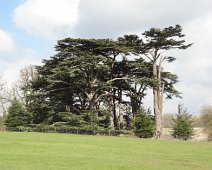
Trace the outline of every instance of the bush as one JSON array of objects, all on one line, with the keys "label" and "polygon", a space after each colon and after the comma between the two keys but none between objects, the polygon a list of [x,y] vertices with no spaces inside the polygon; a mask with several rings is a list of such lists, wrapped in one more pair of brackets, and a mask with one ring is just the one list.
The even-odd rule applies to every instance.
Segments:
[{"label": "bush", "polygon": [[178,107],[178,115],[177,113],[175,117],[173,117],[173,129],[172,136],[175,138],[180,139],[187,140],[193,136],[194,134],[194,121],[192,117],[192,115],[188,114],[186,110],[184,109],[183,108],[181,104],[179,104]]},{"label": "bush", "polygon": [[208,140],[212,141],[212,106],[204,106],[201,111],[201,118],[205,132],[208,134]]},{"label": "bush", "polygon": [[[73,114],[75,113],[67,112],[60,112],[59,111],[58,116],[61,120],[63,122],[69,125],[78,127],[79,126],[84,122],[81,116],[79,115]],[[55,123],[57,123],[56,121]]]},{"label": "bush", "polygon": [[107,114],[103,114],[105,113],[102,111],[85,111],[80,114],[82,115],[77,115],[73,113],[69,112],[59,112],[58,115],[59,120],[58,122],[54,122],[54,124],[63,124],[77,127],[86,126],[98,126],[107,127]]},{"label": "bush", "polygon": [[91,112],[88,111],[86,113],[85,111],[82,115],[82,119],[88,124],[93,124],[98,125],[99,121],[97,112],[93,111],[89,111]]},{"label": "bush", "polygon": [[32,116],[27,112],[22,107],[19,101],[15,98],[14,99],[11,104],[11,105],[8,109],[8,115],[6,115],[5,124],[8,127],[26,126],[30,123]]},{"label": "bush", "polygon": [[154,122],[152,116],[150,115],[150,111],[147,111],[143,109],[141,110],[139,110],[141,111],[137,113],[134,119],[133,128],[134,126],[134,131],[135,135],[141,138],[149,138],[153,137],[155,129],[154,126]]},{"label": "bush", "polygon": [[14,127],[7,127],[6,129],[7,131],[26,132],[34,132],[53,133],[60,133],[77,134],[96,135],[100,135],[115,136],[124,135],[131,136],[133,135],[132,131],[124,130],[118,130],[106,128],[95,126],[85,125],[80,127],[76,127],[68,125],[60,124],[51,125],[39,124],[31,124],[27,127],[20,126]]}]

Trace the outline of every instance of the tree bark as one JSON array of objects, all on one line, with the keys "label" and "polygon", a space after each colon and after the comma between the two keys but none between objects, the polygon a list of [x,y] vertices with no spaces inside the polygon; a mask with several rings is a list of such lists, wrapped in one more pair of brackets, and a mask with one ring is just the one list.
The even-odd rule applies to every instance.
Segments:
[{"label": "tree bark", "polygon": [[110,128],[114,128],[114,105],[113,94],[112,87],[109,91],[109,99],[108,103],[109,107],[109,126]]},{"label": "tree bark", "polygon": [[120,89],[119,92],[119,128],[122,129],[123,129],[124,125],[123,111],[122,97],[122,89]]},{"label": "tree bark", "polygon": [[116,112],[116,108],[115,101],[116,90],[114,88],[113,93],[113,97],[112,95],[113,103],[113,109],[114,123],[114,127],[118,127],[118,117]]},{"label": "tree bark", "polygon": [[164,88],[162,84],[161,83],[161,65],[160,63],[158,67],[156,62],[153,62],[153,77],[158,80],[159,83],[158,87],[153,88],[154,108],[155,123],[156,133],[155,131],[155,136],[157,139],[161,137],[162,131],[162,118],[163,102],[163,88]]}]

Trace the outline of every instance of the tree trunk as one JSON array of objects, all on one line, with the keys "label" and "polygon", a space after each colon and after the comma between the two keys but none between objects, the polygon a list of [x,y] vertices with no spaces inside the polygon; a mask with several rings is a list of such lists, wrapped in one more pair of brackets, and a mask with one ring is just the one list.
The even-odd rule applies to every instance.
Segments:
[{"label": "tree trunk", "polygon": [[132,97],[131,95],[131,103],[133,118],[135,116],[139,109],[137,108],[139,108],[138,103],[138,101],[137,96],[133,95]]},{"label": "tree trunk", "polygon": [[162,131],[162,119],[161,110],[159,106],[160,100],[159,102],[160,98],[157,90],[153,90],[154,100],[154,108],[155,124],[156,132],[155,134],[156,138],[160,138]]},{"label": "tree trunk", "polygon": [[122,97],[122,89],[120,89],[119,92],[119,128],[122,129],[123,129],[124,124],[123,111]]},{"label": "tree trunk", "polygon": [[163,100],[163,87],[161,87],[161,70],[160,65],[158,69],[157,66],[156,62],[155,61],[153,64],[153,77],[159,81],[159,86],[154,88],[153,90],[154,106],[155,125],[156,131],[155,136],[156,138],[160,138],[162,133],[162,114],[163,104],[162,106]]},{"label": "tree trunk", "polygon": [[[114,95],[114,91],[112,86],[112,82],[111,81],[111,86],[109,92],[110,95],[109,100],[109,115],[110,113],[109,117],[110,121],[109,120],[110,125],[109,126],[110,128],[114,128],[115,125],[116,127],[116,119],[117,121],[116,116],[115,110]],[[114,65],[115,61],[116,55],[114,55],[112,61],[110,68],[111,70],[110,76],[110,80],[114,79],[113,78]]]},{"label": "tree trunk", "polygon": [[109,99],[109,103],[108,101],[109,107],[109,126],[110,128],[114,128],[114,105],[113,94],[112,89],[110,89],[109,94],[110,94]]},{"label": "tree trunk", "polygon": [[118,127],[118,119],[116,111],[115,100],[116,91],[114,88],[113,93],[113,98],[112,96],[113,102],[113,108],[114,122],[114,127]]},{"label": "tree trunk", "polygon": [[110,112],[109,121],[109,126],[110,128],[114,128],[114,121],[113,116]]}]

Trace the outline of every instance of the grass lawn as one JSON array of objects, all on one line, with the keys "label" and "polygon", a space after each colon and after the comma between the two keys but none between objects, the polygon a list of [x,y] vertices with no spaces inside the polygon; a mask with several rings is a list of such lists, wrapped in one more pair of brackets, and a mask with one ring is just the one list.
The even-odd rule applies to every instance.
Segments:
[{"label": "grass lawn", "polygon": [[59,134],[32,133],[26,132],[20,133],[16,132],[0,132],[0,170],[212,170],[212,142],[173,141],[168,141],[148,139],[143,139],[120,137],[92,136]]}]

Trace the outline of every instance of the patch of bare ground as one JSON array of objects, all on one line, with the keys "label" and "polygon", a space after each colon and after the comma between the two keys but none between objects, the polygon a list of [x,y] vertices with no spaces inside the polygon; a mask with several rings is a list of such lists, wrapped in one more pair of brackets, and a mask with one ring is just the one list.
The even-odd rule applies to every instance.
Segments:
[{"label": "patch of bare ground", "polygon": [[[201,127],[198,127],[194,128],[195,133],[190,140],[195,141],[207,141],[208,139],[208,137],[206,133],[204,133],[204,129]],[[170,128],[163,128],[162,137],[162,139],[170,140],[174,138],[172,137],[171,134],[172,129]]]},{"label": "patch of bare ground", "polygon": [[208,140],[208,136],[207,135],[204,131],[204,128],[198,127],[194,128],[195,130],[195,134],[192,138],[193,141],[207,141]]}]

